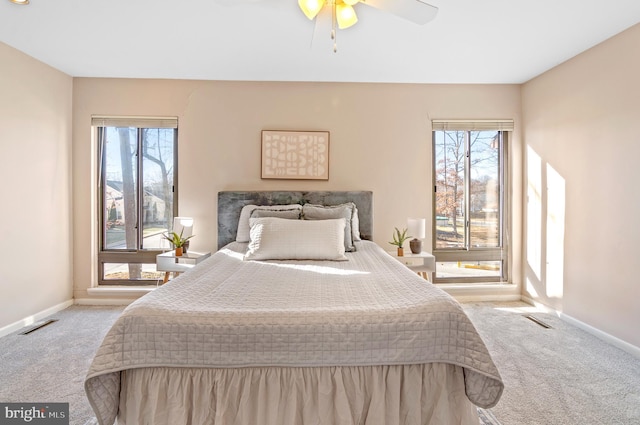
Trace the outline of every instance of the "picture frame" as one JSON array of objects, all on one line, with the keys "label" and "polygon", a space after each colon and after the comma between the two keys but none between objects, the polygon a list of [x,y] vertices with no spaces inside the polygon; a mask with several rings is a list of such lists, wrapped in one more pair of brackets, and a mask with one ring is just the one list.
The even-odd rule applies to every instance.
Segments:
[{"label": "picture frame", "polygon": [[261,179],[329,180],[329,158],[330,136],[329,131],[299,131],[277,130],[263,130],[261,136],[262,149],[261,162]]}]

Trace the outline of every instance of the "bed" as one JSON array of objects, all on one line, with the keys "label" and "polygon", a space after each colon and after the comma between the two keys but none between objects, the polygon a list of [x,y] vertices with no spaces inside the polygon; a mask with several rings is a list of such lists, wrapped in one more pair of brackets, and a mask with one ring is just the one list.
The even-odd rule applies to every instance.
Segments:
[{"label": "bed", "polygon": [[129,305],[111,328],[97,352],[85,380],[85,390],[100,424],[211,424],[222,425],[351,424],[383,425],[436,424],[478,424],[477,407],[492,408],[502,395],[503,383],[487,348],[459,304],[447,294],[413,273],[372,241],[372,192],[220,192],[218,196],[218,251],[200,265]]}]

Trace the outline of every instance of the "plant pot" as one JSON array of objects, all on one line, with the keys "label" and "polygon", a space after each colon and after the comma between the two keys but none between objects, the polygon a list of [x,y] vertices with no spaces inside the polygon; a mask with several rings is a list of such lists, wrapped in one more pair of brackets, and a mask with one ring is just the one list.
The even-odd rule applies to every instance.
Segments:
[{"label": "plant pot", "polygon": [[404,255],[404,251],[402,247],[398,247],[397,250],[397,255],[398,257],[402,257]]},{"label": "plant pot", "polygon": [[175,249],[175,255],[178,256],[182,256],[183,254],[183,247],[179,247]]}]

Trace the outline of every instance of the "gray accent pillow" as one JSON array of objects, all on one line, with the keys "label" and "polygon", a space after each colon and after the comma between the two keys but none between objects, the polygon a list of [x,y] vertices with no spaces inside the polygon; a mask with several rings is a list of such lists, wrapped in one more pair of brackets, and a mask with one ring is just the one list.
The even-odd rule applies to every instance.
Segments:
[{"label": "gray accent pillow", "polygon": [[352,203],[353,207],[353,212],[351,225],[352,229],[352,234],[354,242],[357,241],[362,241],[360,233],[359,222],[358,210],[355,204],[356,203]]},{"label": "gray accent pillow", "polygon": [[293,209],[286,209],[278,210],[270,209],[256,208],[250,213],[250,218],[261,218],[270,217],[288,219],[299,219],[301,214],[301,210],[292,208]]},{"label": "gray accent pillow", "polygon": [[308,204],[303,205],[302,210],[302,218],[306,220],[323,220],[344,218],[346,223],[344,242],[346,252],[352,252],[356,250],[353,240],[352,225],[352,221],[354,205],[352,202],[333,206],[328,206]]},{"label": "gray accent pillow", "polygon": [[260,208],[260,209],[281,210],[298,209],[296,210],[301,211],[302,207],[300,204],[274,205],[269,206],[249,204],[244,206],[241,211],[237,227],[236,242],[249,242],[250,238],[250,225],[249,221],[253,210]]}]

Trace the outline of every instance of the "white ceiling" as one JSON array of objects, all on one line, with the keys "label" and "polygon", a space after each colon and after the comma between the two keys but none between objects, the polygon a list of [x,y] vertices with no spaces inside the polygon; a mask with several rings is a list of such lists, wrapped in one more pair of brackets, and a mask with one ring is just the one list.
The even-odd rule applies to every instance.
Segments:
[{"label": "white ceiling", "polygon": [[72,76],[225,80],[447,83],[522,83],[618,33],[640,21],[640,0],[430,0],[440,10],[434,20],[421,26],[362,4],[355,6],[360,20],[353,28],[338,31],[338,53],[333,53],[329,37],[330,25],[318,28],[314,38],[314,23],[308,20],[298,8],[296,0],[61,0],[31,0],[31,5],[21,6],[0,0],[0,40]]}]

